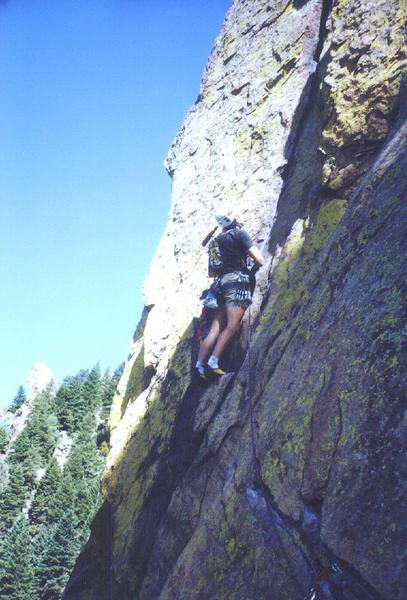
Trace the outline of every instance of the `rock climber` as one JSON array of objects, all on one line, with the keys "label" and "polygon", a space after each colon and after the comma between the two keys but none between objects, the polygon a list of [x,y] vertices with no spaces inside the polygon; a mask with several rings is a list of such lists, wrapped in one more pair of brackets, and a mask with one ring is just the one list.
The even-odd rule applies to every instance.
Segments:
[{"label": "rock climber", "polygon": [[[215,310],[211,326],[208,334],[201,342],[195,368],[199,376],[204,379],[211,375],[220,376],[226,374],[219,366],[220,357],[234,336],[239,330],[241,321],[245,311],[251,303],[251,298],[255,283],[255,273],[264,263],[264,258],[240,222],[237,214],[231,211],[215,215],[216,220],[222,228],[222,232],[212,241],[209,250],[209,269],[211,277],[216,274],[215,283],[211,286],[216,288],[219,307]],[[211,268],[211,251],[217,253],[217,264],[215,270]],[[248,265],[248,256],[255,263],[250,271]],[[205,361],[211,350],[212,353],[205,365]]]}]

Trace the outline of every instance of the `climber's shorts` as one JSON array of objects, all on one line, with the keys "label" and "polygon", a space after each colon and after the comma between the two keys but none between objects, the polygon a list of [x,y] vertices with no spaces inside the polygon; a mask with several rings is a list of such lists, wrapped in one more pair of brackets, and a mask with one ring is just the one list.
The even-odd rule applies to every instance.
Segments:
[{"label": "climber's shorts", "polygon": [[250,305],[252,301],[251,299],[249,275],[239,271],[235,271],[233,272],[224,274],[219,280],[220,290],[226,305],[232,305],[241,307],[245,309]]}]

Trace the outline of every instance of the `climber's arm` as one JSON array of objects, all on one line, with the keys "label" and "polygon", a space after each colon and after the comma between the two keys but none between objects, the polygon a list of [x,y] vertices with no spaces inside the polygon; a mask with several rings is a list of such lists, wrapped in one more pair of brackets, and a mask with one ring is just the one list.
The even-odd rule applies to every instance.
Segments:
[{"label": "climber's arm", "polygon": [[247,254],[254,260],[255,264],[259,267],[263,266],[264,262],[264,259],[258,248],[254,245],[248,249]]}]

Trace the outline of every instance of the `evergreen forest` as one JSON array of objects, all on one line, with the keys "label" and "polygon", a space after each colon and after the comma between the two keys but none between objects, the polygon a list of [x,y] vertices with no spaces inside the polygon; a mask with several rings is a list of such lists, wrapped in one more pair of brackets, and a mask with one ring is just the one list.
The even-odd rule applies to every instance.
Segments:
[{"label": "evergreen forest", "polygon": [[[8,408],[0,418],[0,600],[60,600],[70,573],[81,548],[87,541],[92,520],[100,505],[99,482],[108,449],[108,416],[121,369],[116,370],[112,376],[108,371],[102,377],[98,365],[90,370],[82,370],[76,375],[65,378],[58,389],[52,381],[44,391],[28,399],[22,386]],[[24,420],[23,426],[17,427],[16,422],[19,418]]]}]

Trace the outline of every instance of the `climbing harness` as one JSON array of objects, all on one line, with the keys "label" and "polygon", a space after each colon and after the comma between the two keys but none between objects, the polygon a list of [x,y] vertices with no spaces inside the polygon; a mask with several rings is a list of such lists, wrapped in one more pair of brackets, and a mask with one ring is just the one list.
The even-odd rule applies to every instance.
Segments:
[{"label": "climbing harness", "polygon": [[[240,303],[241,302],[251,302],[250,283],[248,274],[240,273],[239,278],[236,289],[236,302]],[[250,312],[249,314],[249,324],[250,322]]]},{"label": "climbing harness", "polygon": [[217,278],[206,291],[205,289],[201,296],[202,301],[205,308],[212,309],[216,309],[220,307],[222,303],[222,295],[220,287],[219,281]]}]

